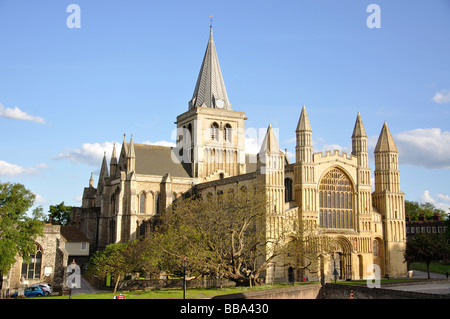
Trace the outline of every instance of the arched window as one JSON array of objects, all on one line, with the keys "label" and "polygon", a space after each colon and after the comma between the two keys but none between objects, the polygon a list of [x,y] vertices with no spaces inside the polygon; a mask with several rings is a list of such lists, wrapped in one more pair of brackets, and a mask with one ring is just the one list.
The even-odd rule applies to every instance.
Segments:
[{"label": "arched window", "polygon": [[155,203],[154,203],[155,205],[154,210],[155,214],[159,214],[160,212],[160,195],[158,192],[155,196]]},{"label": "arched window", "polygon": [[36,243],[35,247],[35,251],[29,255],[30,259],[29,263],[24,263],[23,261],[21,274],[22,278],[29,279],[40,279],[41,277],[42,254],[42,247]]},{"label": "arched window", "polygon": [[378,244],[377,240],[373,240],[373,256],[376,257],[378,256]]},{"label": "arched window", "polygon": [[218,138],[219,134],[219,125],[215,122],[211,125],[210,130],[211,138],[212,140],[216,140],[217,141],[219,137]]},{"label": "arched window", "polygon": [[293,200],[292,195],[292,186],[293,184],[292,179],[288,178],[285,178],[285,182],[284,180],[285,186],[285,202],[288,202]]},{"label": "arched window", "polygon": [[232,128],[230,124],[226,124],[224,128],[224,141],[229,142],[233,141],[232,140]]},{"label": "arched window", "polygon": [[144,214],[145,214],[146,200],[146,198],[145,193],[141,193],[141,195],[139,197],[139,213]]},{"label": "arched window", "polygon": [[353,195],[352,197],[353,189],[352,182],[344,172],[338,168],[334,168],[327,173],[322,179],[319,185],[319,209],[320,213],[319,218],[319,222],[322,227],[329,228],[353,228]]}]

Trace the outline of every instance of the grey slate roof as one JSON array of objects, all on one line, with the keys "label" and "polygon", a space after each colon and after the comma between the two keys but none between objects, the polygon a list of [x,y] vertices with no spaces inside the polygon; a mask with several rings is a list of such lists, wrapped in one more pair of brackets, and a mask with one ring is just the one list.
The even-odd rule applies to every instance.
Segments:
[{"label": "grey slate roof", "polygon": [[134,144],[135,158],[135,170],[136,174],[140,174],[164,176],[168,173],[173,177],[181,177],[190,178],[191,167],[191,163],[176,163],[172,158],[172,152],[175,155],[172,147],[160,146],[141,144]]},{"label": "grey slate roof", "polygon": [[[192,99],[189,103],[189,109],[197,107],[206,107],[213,108],[220,107],[231,110],[231,105],[228,98],[218,59],[213,38],[212,29],[212,25],[210,28],[210,34],[208,43],[196,84]],[[223,105],[218,106],[217,101],[222,100]]]}]

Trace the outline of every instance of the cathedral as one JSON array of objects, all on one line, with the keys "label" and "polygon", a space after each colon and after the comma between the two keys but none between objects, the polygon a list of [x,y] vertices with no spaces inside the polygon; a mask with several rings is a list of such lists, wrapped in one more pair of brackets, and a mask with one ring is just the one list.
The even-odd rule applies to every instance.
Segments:
[{"label": "cathedral", "polygon": [[[119,153],[113,148],[109,164],[104,156],[96,188],[92,175],[88,187],[84,188],[81,207],[73,207],[71,219],[73,224],[80,228],[90,241],[91,252],[110,244],[133,240],[151,231],[151,220],[171,205],[174,200],[197,194],[216,194],[232,186],[246,186],[256,182],[264,184],[270,203],[266,213],[266,237],[275,238],[294,222],[306,225],[315,225],[336,242],[338,247],[332,256],[322,256],[319,274],[310,274],[310,278],[323,275],[328,279],[338,275],[341,280],[366,279],[373,275],[371,265],[377,265],[381,276],[400,277],[406,276],[406,264],[402,261],[406,243],[404,195],[400,188],[397,148],[386,122],[382,127],[375,150],[375,192],[371,188],[371,170],[368,164],[367,137],[361,115],[357,114],[352,136],[352,153],[348,154],[336,150],[314,153],[312,139],[313,132],[304,104],[298,115],[299,119],[296,132],[295,162],[291,163],[279,146],[274,130],[269,124],[258,155],[245,154],[245,113],[233,109],[228,98],[217,55],[211,25],[208,42],[192,98],[188,103],[187,111],[176,117],[177,145],[172,147],[138,144],[133,142],[133,136],[127,141],[125,136]],[[278,266],[274,262],[264,274],[266,282],[287,281],[291,270]]]}]

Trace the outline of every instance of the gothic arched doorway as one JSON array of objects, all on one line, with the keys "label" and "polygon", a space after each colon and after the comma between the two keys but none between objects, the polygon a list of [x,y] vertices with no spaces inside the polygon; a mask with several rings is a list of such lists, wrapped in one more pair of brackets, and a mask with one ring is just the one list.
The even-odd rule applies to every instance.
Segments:
[{"label": "gothic arched doorway", "polygon": [[338,258],[339,263],[339,280],[352,280],[352,260],[351,256],[352,246],[350,242],[347,238],[341,236],[336,239],[336,242],[339,248],[335,255],[334,259]]}]

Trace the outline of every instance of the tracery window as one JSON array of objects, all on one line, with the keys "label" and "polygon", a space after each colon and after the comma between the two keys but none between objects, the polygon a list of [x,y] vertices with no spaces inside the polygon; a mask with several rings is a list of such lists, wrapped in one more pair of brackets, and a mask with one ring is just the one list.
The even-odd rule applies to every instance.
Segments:
[{"label": "tracery window", "polygon": [[26,279],[40,279],[41,275],[42,255],[42,247],[36,243],[35,247],[35,251],[34,252],[30,254],[30,262],[28,263],[23,262],[22,265],[21,276]]},{"label": "tracery window", "polygon": [[349,229],[353,228],[353,188],[352,183],[346,174],[341,170],[337,168],[334,168],[327,173],[321,180],[319,188],[319,222],[321,227],[330,228],[344,228]]}]

